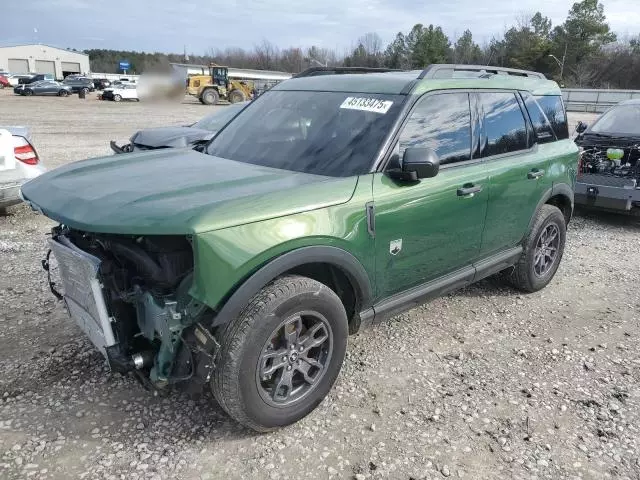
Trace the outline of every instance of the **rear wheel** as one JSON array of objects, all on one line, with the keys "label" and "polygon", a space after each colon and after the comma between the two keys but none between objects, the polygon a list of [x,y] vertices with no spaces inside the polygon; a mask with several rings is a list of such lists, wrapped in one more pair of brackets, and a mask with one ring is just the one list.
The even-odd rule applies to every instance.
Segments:
[{"label": "rear wheel", "polygon": [[238,317],[217,334],[221,347],[211,386],[216,399],[229,415],[242,424],[257,431],[265,432],[294,423],[310,413],[329,392],[339,372],[346,352],[348,325],[345,309],[336,294],[325,285],[309,278],[298,276],[284,276],[264,287],[249,303]]},{"label": "rear wheel", "polygon": [[553,205],[545,204],[537,213],[529,233],[524,243],[524,248],[520,260],[511,271],[507,270],[504,275],[507,281],[515,287],[526,292],[535,292],[545,287],[553,278],[558,268],[563,255],[566,238],[566,220],[561,211]]},{"label": "rear wheel", "polygon": [[114,94],[113,100],[116,102],[120,102],[122,99],[121,95],[117,94],[115,96]]},{"label": "rear wheel", "polygon": [[200,98],[201,102],[207,105],[215,105],[218,103],[219,99],[219,95],[217,91],[211,88],[207,89],[202,93]]},{"label": "rear wheel", "polygon": [[229,102],[233,104],[236,103],[242,102],[246,100],[245,96],[243,92],[239,90],[234,90],[230,92],[228,96]]}]

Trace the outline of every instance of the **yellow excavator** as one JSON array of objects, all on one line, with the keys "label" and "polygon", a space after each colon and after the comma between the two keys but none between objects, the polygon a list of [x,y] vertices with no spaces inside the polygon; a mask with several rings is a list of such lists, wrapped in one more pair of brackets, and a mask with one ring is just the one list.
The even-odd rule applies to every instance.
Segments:
[{"label": "yellow excavator", "polygon": [[229,79],[228,71],[228,67],[218,65],[212,63],[209,67],[209,75],[194,75],[188,77],[186,90],[187,94],[195,96],[199,99],[201,103],[208,105],[216,105],[221,99],[226,100],[232,103],[236,103],[248,100],[252,97],[252,86],[243,81],[233,79]]}]

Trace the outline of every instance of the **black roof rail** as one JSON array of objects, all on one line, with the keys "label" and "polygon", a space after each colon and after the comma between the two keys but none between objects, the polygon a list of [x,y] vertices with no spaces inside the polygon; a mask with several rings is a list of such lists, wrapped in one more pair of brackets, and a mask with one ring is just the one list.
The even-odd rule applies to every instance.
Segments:
[{"label": "black roof rail", "polygon": [[386,68],[370,67],[311,67],[301,72],[293,75],[292,78],[297,78],[313,76],[326,75],[349,74],[383,73],[388,72],[399,72],[403,70]]},{"label": "black roof rail", "polygon": [[481,65],[445,64],[433,64],[428,66],[419,74],[418,79],[439,79],[452,78],[456,76],[456,72],[461,72],[458,78],[462,78],[466,75],[462,72],[468,72],[470,78],[489,78],[494,75],[506,75],[533,78],[546,79],[545,75],[539,72],[511,68]]}]

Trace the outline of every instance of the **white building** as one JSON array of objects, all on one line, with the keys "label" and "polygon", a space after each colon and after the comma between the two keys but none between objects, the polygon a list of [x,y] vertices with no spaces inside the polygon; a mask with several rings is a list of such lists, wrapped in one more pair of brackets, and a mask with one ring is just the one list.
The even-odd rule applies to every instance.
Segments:
[{"label": "white building", "polygon": [[26,44],[20,45],[0,47],[0,71],[16,74],[36,73],[51,74],[59,80],[72,73],[88,73],[90,68],[88,55],[82,53],[41,44]]}]

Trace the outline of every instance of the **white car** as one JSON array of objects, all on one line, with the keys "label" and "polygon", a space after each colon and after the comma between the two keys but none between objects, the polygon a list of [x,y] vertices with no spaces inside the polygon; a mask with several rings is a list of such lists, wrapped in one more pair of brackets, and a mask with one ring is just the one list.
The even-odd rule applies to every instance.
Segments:
[{"label": "white car", "polygon": [[45,172],[46,168],[42,164],[35,149],[31,143],[29,130],[25,127],[0,127],[0,212],[10,206],[21,202],[20,193],[20,188],[23,183]]},{"label": "white car", "polygon": [[102,94],[102,100],[112,100],[118,102],[124,100],[132,100],[139,101],[136,85],[132,84],[123,84],[110,87],[104,90]]}]

